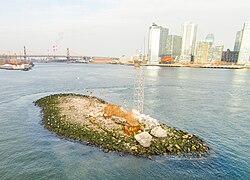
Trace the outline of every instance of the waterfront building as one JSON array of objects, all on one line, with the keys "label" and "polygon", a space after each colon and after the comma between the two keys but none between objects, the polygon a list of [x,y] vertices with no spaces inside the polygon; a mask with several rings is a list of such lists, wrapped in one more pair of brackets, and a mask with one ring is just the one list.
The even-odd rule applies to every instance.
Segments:
[{"label": "waterfront building", "polygon": [[225,62],[233,63],[237,63],[239,52],[240,51],[232,51],[229,49],[226,50],[228,51],[223,51],[222,54],[222,61]]},{"label": "waterfront building", "polygon": [[242,38],[243,30],[239,31],[238,31],[236,35],[235,43],[234,47],[234,51],[240,51],[240,49]]},{"label": "waterfront building", "polygon": [[224,45],[216,45],[218,46],[213,46],[209,49],[208,58],[208,62],[221,62],[223,49],[224,49]]},{"label": "waterfront building", "polygon": [[240,48],[239,56],[238,60],[238,64],[246,64],[250,63],[250,21],[248,21],[244,23],[244,25],[243,30],[241,43]]},{"label": "waterfront building", "polygon": [[198,63],[198,64],[202,63],[206,63],[208,62],[208,58],[210,50],[212,46],[211,42],[210,41],[208,42],[197,42],[196,45],[194,60],[194,63]]},{"label": "waterfront building", "polygon": [[193,57],[195,49],[195,45],[196,39],[197,29],[198,25],[188,21],[189,22],[185,22],[182,26],[182,44],[181,55],[181,59],[179,60],[187,62],[193,61]]},{"label": "waterfront building", "polygon": [[[181,54],[182,38],[181,36],[175,35],[169,35],[167,36],[166,51],[166,55],[169,60],[173,61],[177,61],[177,60]],[[163,60],[163,57],[162,58]]]},{"label": "waterfront building", "polygon": [[154,23],[150,26],[149,30],[149,34],[148,51],[148,63],[151,64],[157,64],[159,63],[162,56],[166,55],[166,49],[167,37],[170,29],[164,28],[161,26],[159,26]]},{"label": "waterfront building", "polygon": [[0,65],[5,63],[5,59],[1,59],[0,57]]}]

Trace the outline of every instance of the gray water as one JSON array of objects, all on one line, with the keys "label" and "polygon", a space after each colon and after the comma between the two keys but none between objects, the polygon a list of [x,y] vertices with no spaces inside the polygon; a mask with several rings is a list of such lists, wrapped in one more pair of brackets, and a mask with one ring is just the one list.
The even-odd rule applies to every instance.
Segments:
[{"label": "gray water", "polygon": [[169,125],[196,134],[205,139],[212,149],[208,157],[199,159],[194,158],[188,159],[173,156],[155,157],[151,160],[130,155],[121,156],[117,153],[112,152],[105,154],[98,148],[61,138],[50,132],[41,125],[41,118],[40,109],[34,105],[33,101],[50,94],[65,92],[69,92],[86,94],[87,89],[91,89],[95,95],[104,99],[121,105],[130,108],[132,107],[134,70],[132,66],[106,65],[82,64],[38,64],[29,72],[0,70],[0,179],[199,179],[250,179],[250,70],[231,70],[187,68],[167,68],[149,67],[145,69],[145,113]]}]

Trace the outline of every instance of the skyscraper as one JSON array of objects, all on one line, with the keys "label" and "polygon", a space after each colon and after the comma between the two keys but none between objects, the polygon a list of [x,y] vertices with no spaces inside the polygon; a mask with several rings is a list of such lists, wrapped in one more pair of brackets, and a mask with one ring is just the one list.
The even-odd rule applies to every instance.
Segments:
[{"label": "skyscraper", "polygon": [[209,50],[208,58],[208,62],[221,62],[222,58],[223,48],[224,50],[224,45],[215,45],[217,46],[212,46]]},{"label": "skyscraper", "polygon": [[243,29],[242,38],[240,48],[239,56],[238,60],[238,64],[245,64],[249,63],[250,59],[250,21],[246,21],[248,22],[245,22]]},{"label": "skyscraper", "polygon": [[240,51],[241,42],[243,33],[243,30],[239,31],[238,31],[236,35],[235,43],[234,47],[234,51]]},{"label": "skyscraper", "polygon": [[192,58],[194,54],[197,30],[198,25],[188,21],[189,22],[185,22],[182,26],[182,45],[181,56],[181,60],[184,61],[188,62],[192,61]]},{"label": "skyscraper", "polygon": [[148,55],[148,63],[151,64],[158,64],[160,60],[160,57],[166,55],[166,48],[167,38],[169,31],[169,29],[159,26],[154,23],[150,26],[149,30]]},{"label": "skyscraper", "polygon": [[212,46],[211,42],[197,42],[196,44],[195,55],[194,62],[197,63],[207,63],[208,61],[209,52]]},{"label": "skyscraper", "polygon": [[173,60],[180,56],[181,54],[182,36],[181,38],[181,36],[173,35],[168,35],[167,38],[166,50],[166,54],[167,56],[171,56],[171,57]]}]

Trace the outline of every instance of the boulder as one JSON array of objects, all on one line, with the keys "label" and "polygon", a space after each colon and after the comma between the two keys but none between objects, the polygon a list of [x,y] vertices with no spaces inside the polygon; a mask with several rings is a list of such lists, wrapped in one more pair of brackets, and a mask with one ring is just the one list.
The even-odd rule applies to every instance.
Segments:
[{"label": "boulder", "polygon": [[150,133],[152,135],[159,138],[166,137],[167,135],[167,131],[165,130],[160,126],[157,126],[153,128]]},{"label": "boulder", "polygon": [[138,115],[139,117],[140,113],[138,110],[134,109],[132,109],[132,113],[135,115]]},{"label": "boulder", "polygon": [[128,135],[132,135],[136,133],[140,130],[140,126],[138,126],[140,125],[132,126],[128,124],[127,123],[124,127],[124,132]]},{"label": "boulder", "polygon": [[141,123],[144,124],[145,128],[145,130],[150,130],[154,128],[155,127],[160,125],[158,121],[155,119],[149,116],[141,115],[140,118],[139,117]]},{"label": "boulder", "polygon": [[120,124],[124,124],[126,121],[126,119],[116,116],[112,116],[112,120],[116,123]]},{"label": "boulder", "polygon": [[182,137],[183,139],[187,139],[189,136],[189,134],[184,135]]},{"label": "boulder", "polygon": [[143,132],[138,134],[137,134],[134,136],[135,138],[140,144],[141,145],[144,147],[150,147],[151,143],[152,137],[148,132]]}]

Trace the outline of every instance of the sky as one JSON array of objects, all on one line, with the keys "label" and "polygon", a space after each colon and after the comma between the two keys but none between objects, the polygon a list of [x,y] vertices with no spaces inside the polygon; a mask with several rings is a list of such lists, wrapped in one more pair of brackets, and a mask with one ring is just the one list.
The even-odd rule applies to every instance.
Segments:
[{"label": "sky", "polygon": [[53,46],[57,45],[57,54],[66,54],[66,48],[70,48],[71,54],[75,55],[119,57],[123,55],[132,55],[136,53],[138,49],[144,50],[144,40],[147,48],[147,43],[149,26],[154,22],[164,27],[169,28],[171,34],[175,34],[180,35],[181,29],[181,25],[186,21],[191,21],[198,24],[197,40],[200,41],[204,40],[207,34],[212,33],[215,35],[215,44],[223,45],[227,48],[233,49],[236,32],[242,29],[245,21],[250,21],[250,0],[145,0],[0,0],[0,54],[14,53],[19,54],[23,52],[23,46],[26,46],[28,54],[42,54],[53,53]]}]

